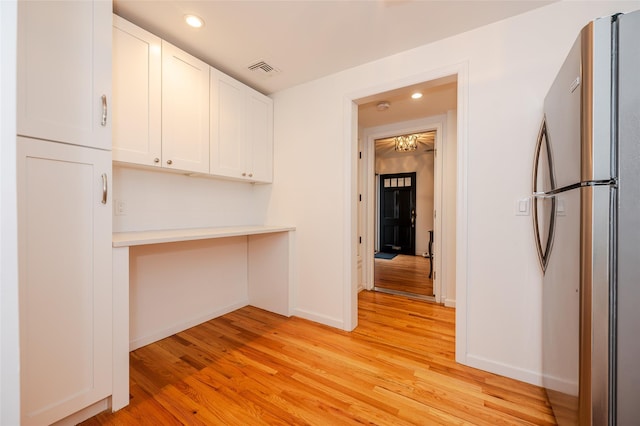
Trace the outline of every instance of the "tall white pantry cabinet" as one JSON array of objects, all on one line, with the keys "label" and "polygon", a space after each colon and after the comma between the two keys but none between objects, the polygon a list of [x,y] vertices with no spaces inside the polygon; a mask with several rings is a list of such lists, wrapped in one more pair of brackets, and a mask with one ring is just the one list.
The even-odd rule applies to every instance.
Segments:
[{"label": "tall white pantry cabinet", "polygon": [[19,292],[21,369],[21,424],[26,425],[51,424],[109,397],[112,389],[112,350],[111,167],[111,35],[112,7],[110,1],[70,1],[53,2],[39,1],[20,1],[18,7],[18,68],[17,143]]}]

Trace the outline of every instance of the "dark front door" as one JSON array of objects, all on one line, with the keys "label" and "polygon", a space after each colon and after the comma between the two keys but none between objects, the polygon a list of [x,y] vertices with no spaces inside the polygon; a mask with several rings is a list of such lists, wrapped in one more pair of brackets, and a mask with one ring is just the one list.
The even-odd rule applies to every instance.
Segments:
[{"label": "dark front door", "polygon": [[398,253],[414,255],[415,251],[416,185],[416,172],[411,173],[389,174],[380,176],[380,250],[384,252]]}]

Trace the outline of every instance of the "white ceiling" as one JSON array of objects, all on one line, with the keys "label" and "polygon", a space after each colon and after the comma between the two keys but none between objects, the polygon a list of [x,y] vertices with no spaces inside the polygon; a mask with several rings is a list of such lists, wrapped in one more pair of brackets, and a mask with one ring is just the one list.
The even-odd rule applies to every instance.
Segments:
[{"label": "white ceiling", "polygon": [[[410,0],[300,0],[292,1],[270,0],[198,0],[114,0],[114,12],[131,21],[261,92],[269,94],[349,68],[457,34],[543,6],[552,2],[547,0],[454,0],[444,1]],[[281,71],[273,76],[247,70],[246,66],[262,60]],[[187,27],[182,18],[187,14],[196,14],[204,19],[206,25],[198,30]]]},{"label": "white ceiling", "polygon": [[[457,83],[455,75],[425,82],[378,94],[370,97],[357,100],[358,106],[358,125],[362,128],[372,127],[444,114],[449,110],[457,109]],[[389,108],[382,111],[378,110],[377,104],[382,101],[389,102]],[[419,99],[411,99],[411,93],[420,92],[423,96]]]}]

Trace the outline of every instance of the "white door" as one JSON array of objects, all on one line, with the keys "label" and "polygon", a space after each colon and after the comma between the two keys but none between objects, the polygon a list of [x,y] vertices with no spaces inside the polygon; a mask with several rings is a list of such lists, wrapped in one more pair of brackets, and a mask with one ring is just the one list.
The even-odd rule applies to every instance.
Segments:
[{"label": "white door", "polygon": [[19,135],[111,150],[111,128],[109,115],[111,98],[111,1],[20,1],[18,5],[18,98],[17,125]]},{"label": "white door", "polygon": [[246,169],[246,157],[247,159],[245,128],[246,104],[246,86],[234,79],[212,68],[210,84],[211,114],[211,131],[210,135],[211,149],[211,173],[234,178],[245,178],[248,173]]},{"label": "white door", "polygon": [[40,425],[52,423],[109,396],[112,385],[112,327],[111,204],[110,196],[111,154],[107,151],[18,137],[18,202],[20,334],[21,346],[21,408],[23,425]]},{"label": "white door", "polygon": [[162,157],[163,167],[203,173],[209,173],[209,68],[207,64],[166,42],[162,41]]},{"label": "white door", "polygon": [[113,160],[153,166],[161,166],[161,39],[150,33],[115,15],[113,15]]},{"label": "white door", "polygon": [[271,183],[273,179],[273,103],[272,99],[265,96],[258,92],[249,89],[247,105],[247,148],[248,152],[247,171],[247,177],[251,180],[256,182]]}]

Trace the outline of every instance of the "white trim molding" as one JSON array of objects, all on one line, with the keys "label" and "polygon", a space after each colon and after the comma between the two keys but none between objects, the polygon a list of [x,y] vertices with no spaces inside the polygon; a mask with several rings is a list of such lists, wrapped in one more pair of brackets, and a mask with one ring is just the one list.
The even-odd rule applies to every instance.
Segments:
[{"label": "white trim molding", "polygon": [[20,423],[20,375],[18,289],[17,226],[16,148],[16,130],[17,8],[17,0],[1,0],[0,5],[0,284],[0,424],[12,425]]}]

